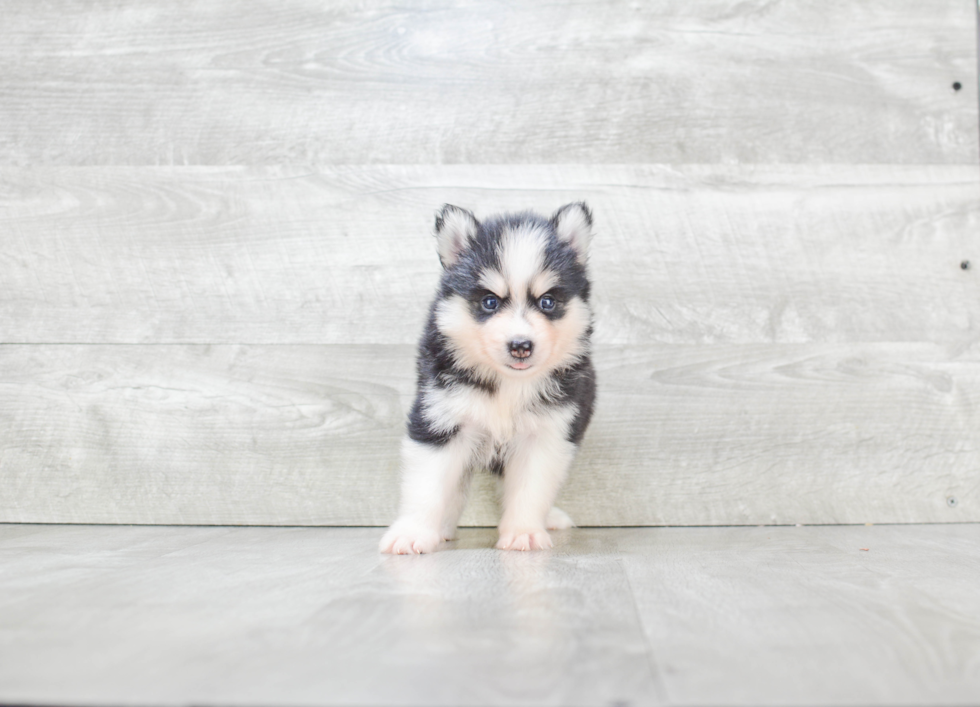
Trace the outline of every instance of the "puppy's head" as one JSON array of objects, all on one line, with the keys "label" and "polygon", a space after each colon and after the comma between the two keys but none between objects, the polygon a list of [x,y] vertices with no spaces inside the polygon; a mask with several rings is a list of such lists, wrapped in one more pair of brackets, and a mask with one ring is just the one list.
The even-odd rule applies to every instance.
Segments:
[{"label": "puppy's head", "polygon": [[480,223],[470,211],[449,205],[444,206],[435,221],[439,256],[445,271],[436,310],[436,326],[445,337],[458,363],[487,377],[533,378],[572,363],[587,352],[591,320],[589,305],[589,282],[586,275],[587,250],[592,234],[592,215],[584,203],[571,203],[559,209],[549,220],[529,212],[491,218]]}]

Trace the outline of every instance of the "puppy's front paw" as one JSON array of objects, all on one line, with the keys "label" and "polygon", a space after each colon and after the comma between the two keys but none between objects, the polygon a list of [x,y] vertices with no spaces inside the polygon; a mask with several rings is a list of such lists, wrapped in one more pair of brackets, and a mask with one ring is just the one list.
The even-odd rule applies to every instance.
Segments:
[{"label": "puppy's front paw", "polygon": [[435,551],[442,539],[439,532],[431,529],[415,525],[395,523],[383,536],[379,545],[380,553],[401,554],[427,554]]},{"label": "puppy's front paw", "polygon": [[553,544],[547,531],[542,528],[536,529],[501,530],[496,547],[497,549],[522,551],[550,549]]}]

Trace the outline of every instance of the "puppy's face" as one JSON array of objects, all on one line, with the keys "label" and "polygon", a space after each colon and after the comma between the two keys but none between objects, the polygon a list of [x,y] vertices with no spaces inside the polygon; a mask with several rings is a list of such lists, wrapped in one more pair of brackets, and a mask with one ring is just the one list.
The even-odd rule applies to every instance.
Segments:
[{"label": "puppy's face", "polygon": [[586,253],[591,234],[591,216],[584,204],[568,204],[549,220],[530,214],[506,216],[479,223],[469,211],[446,205],[437,220],[436,229],[440,258],[446,270],[436,310],[436,323],[460,365],[488,377],[534,378],[573,362],[587,350],[591,316],[588,304],[589,288],[585,267]]}]

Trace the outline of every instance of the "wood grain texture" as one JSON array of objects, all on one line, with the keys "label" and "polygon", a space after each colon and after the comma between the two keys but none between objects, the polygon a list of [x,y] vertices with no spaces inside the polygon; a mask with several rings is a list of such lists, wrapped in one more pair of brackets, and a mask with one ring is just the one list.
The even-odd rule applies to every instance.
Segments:
[{"label": "wood grain texture", "polygon": [[980,524],[938,526],[576,529],[555,533],[555,549],[539,553],[502,553],[492,549],[495,531],[470,529],[442,551],[421,557],[384,557],[375,552],[380,529],[140,527],[0,525],[0,700],[8,704],[209,706],[418,705],[577,705],[591,707],[664,705],[975,705],[980,679]]},{"label": "wood grain texture", "polygon": [[[587,537],[573,543],[574,550],[548,556],[514,553],[505,556],[486,547],[419,558],[390,558],[377,554],[377,529],[165,528],[33,528],[0,526],[0,654],[0,698],[4,703],[165,705],[414,706],[557,705],[659,704],[643,635],[622,564]],[[487,532],[478,531],[467,540],[484,541]]]},{"label": "wood grain texture", "polygon": [[168,347],[0,346],[4,372],[3,450],[0,454],[2,521],[24,519],[23,512],[43,522],[85,522],[277,524],[305,523],[372,524],[391,514],[397,482],[397,444],[401,436],[405,395],[414,377],[411,352],[355,347]]},{"label": "wood grain texture", "polygon": [[961,260],[980,261],[975,234],[980,230],[980,174],[975,166],[529,166],[357,166],[322,168],[8,168],[0,171],[0,343],[122,343],[411,344],[417,340],[440,271],[431,234],[434,210],[446,201],[472,207],[479,215],[531,207],[547,213],[570,200],[586,199],[594,209],[598,231],[591,256],[599,344],[687,344],[897,341],[973,342],[979,337],[977,270],[961,270]]},{"label": "wood grain texture", "polygon": [[980,576],[980,525],[934,527],[645,529],[613,534],[636,597],[638,612],[656,658],[668,703],[676,705],[973,705],[980,693],[980,594],[975,589]]},{"label": "wood grain texture", "polygon": [[[771,3],[765,0],[535,2],[436,0],[409,7],[384,0],[242,6],[234,2],[58,0],[5,7],[0,36],[0,521],[307,524],[386,523],[394,513],[398,441],[412,386],[412,348],[439,273],[430,233],[434,210],[448,200],[484,213],[530,207],[545,211],[585,198],[595,210],[599,233],[592,253],[602,398],[597,418],[562,502],[580,524],[668,524],[979,520],[976,435],[980,371],[976,268],[980,227],[975,7],[965,0]],[[485,478],[465,522],[494,523],[496,512]]]},{"label": "wood grain texture", "polygon": [[91,0],[65,0],[49,3],[9,3],[0,32],[0,163],[26,165],[466,163],[976,163],[978,148],[974,5],[966,0],[878,0],[846,3],[710,0],[705,2],[605,0],[524,4],[504,1],[442,0],[411,6],[385,1],[324,3],[301,0],[244,8],[237,2],[98,3]]},{"label": "wood grain texture", "polygon": [[[392,521],[397,501],[398,444],[414,385],[412,350],[407,346],[6,346],[0,353],[0,522],[377,525]],[[980,521],[980,453],[975,442],[980,406],[980,350],[950,345],[880,344],[602,347],[595,356],[601,385],[598,411],[559,503],[579,525],[669,525]],[[499,516],[489,477],[482,474],[463,524],[495,525]]]}]

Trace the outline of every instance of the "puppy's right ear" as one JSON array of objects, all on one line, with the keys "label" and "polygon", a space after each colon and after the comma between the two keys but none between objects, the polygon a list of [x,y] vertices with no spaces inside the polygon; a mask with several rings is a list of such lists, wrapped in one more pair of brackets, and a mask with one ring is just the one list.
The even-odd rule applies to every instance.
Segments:
[{"label": "puppy's right ear", "polygon": [[440,260],[444,268],[448,269],[454,264],[476,236],[479,224],[474,215],[469,211],[446,203],[437,216],[435,224],[435,234],[437,241],[437,248]]}]

